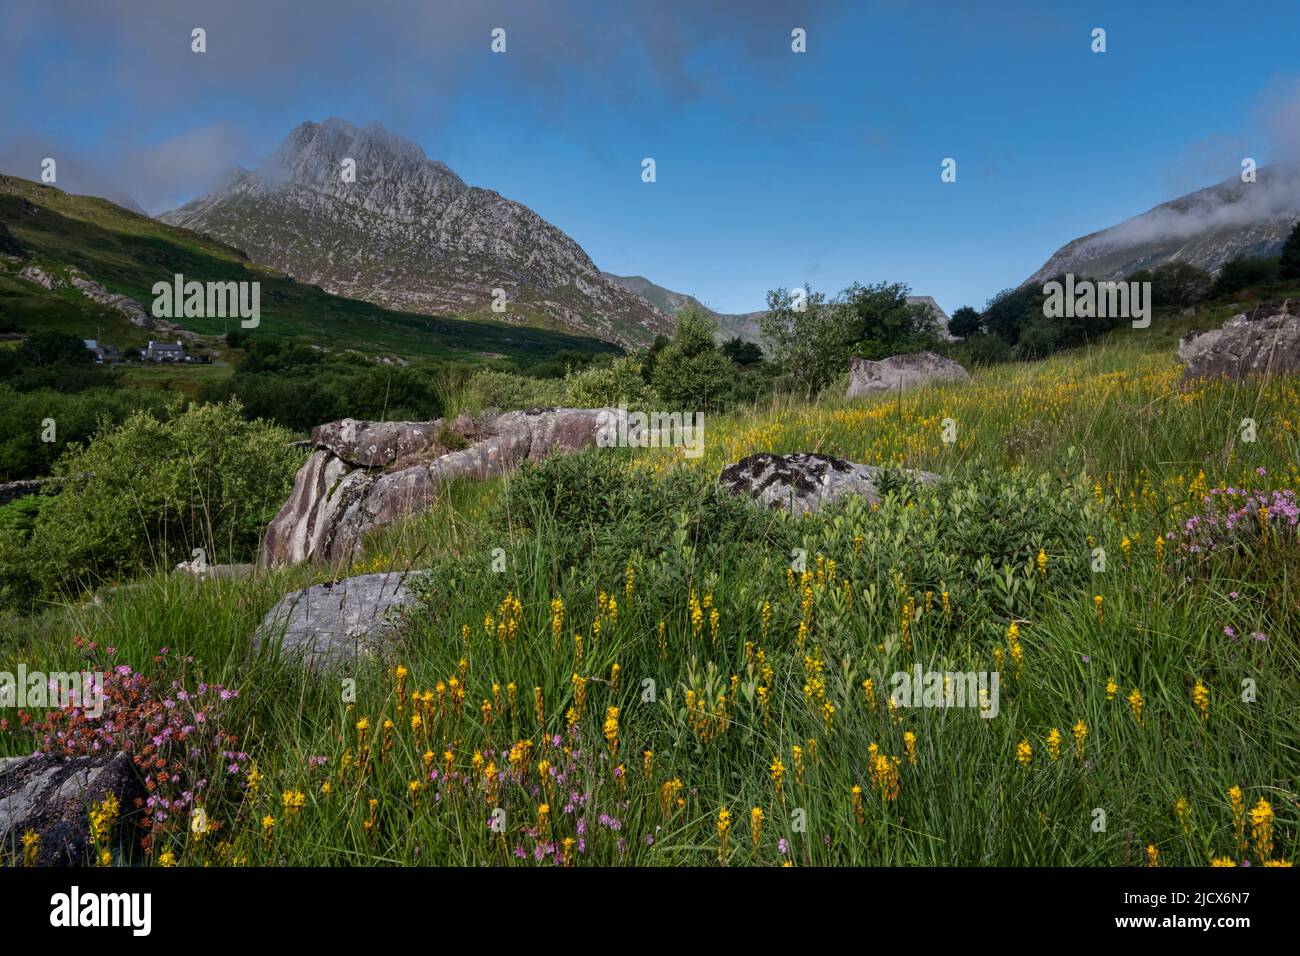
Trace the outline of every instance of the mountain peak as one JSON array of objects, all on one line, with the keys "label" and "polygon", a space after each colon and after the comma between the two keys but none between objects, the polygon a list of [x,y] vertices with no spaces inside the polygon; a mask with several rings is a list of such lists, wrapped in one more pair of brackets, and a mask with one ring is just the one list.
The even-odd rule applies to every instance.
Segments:
[{"label": "mountain peak", "polygon": [[[626,345],[641,345],[672,329],[672,320],[640,296],[603,277],[579,244],[525,206],[486,189],[470,187],[443,163],[430,160],[418,145],[374,123],[361,127],[337,118],[299,123],[258,170],[162,216],[161,221],[205,232],[241,247],[254,259],[329,291],[407,311],[498,319],[576,331]],[[499,289],[506,293],[506,314],[493,310]]]},{"label": "mountain peak", "polygon": [[387,180],[417,181],[436,189],[466,189],[462,180],[443,163],[430,160],[418,144],[391,132],[376,121],[360,127],[340,118],[332,117],[321,122],[305,121],[291,131],[268,161],[257,170],[257,175],[270,183],[280,184],[286,181],[317,187],[331,187],[342,182],[343,162],[350,159],[355,163],[356,183],[351,185],[365,186]]}]

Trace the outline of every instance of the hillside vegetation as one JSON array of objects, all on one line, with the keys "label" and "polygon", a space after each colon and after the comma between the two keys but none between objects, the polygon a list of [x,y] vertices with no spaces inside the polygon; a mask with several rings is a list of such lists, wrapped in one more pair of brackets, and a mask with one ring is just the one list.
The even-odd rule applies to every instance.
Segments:
[{"label": "hillside vegetation", "polygon": [[[330,574],[307,566],[206,585],[160,571],[126,588],[6,625],[0,668],[22,659],[82,668],[87,660],[141,672],[156,687],[196,688],[211,742],[170,757],[140,859],[157,864],[798,864],[1190,865],[1293,862],[1297,852],[1299,755],[1293,717],[1300,686],[1297,489],[1300,483],[1300,382],[1285,378],[1181,387],[1169,347],[1136,334],[1035,362],[975,370],[972,382],[862,403],[763,402],[708,419],[702,459],[670,450],[600,451],[548,461],[502,481],[450,487],[434,511],[377,535],[349,572],[407,570],[422,594],[395,656],[343,674],[357,685],[314,677],[249,644],[259,619],[286,589]],[[922,488],[899,473],[878,508],[862,502],[796,521],[718,494],[719,467],[753,452],[796,450],[938,472],[944,480]],[[894,673],[921,671],[1000,673],[996,711],[891,705]],[[0,753],[30,752],[46,730],[14,721],[0,736]],[[211,828],[196,837],[187,824],[194,804],[204,806]],[[505,549],[505,572],[494,570],[494,548]],[[956,425],[955,442],[944,443],[944,419]],[[123,693],[123,718],[141,701]]]},{"label": "hillside vegetation", "polygon": [[[542,357],[563,348],[589,352],[613,352],[617,348],[596,339],[493,321],[474,321],[413,315],[329,294],[253,263],[238,249],[186,229],[170,226],[94,197],[71,195],[52,187],[0,174],[0,220],[39,264],[59,274],[74,266],[113,292],[130,296],[150,308],[153,284],[181,272],[188,280],[261,281],[261,334],[329,344],[331,348],[414,356],[452,357],[482,361],[485,355]],[[67,290],[52,292],[16,276],[20,264],[0,265],[0,316],[22,327],[31,326],[102,339],[120,347],[137,346],[157,336],[130,324],[110,309],[98,306]],[[204,335],[219,335],[239,327],[237,319],[184,319],[184,327]]]}]

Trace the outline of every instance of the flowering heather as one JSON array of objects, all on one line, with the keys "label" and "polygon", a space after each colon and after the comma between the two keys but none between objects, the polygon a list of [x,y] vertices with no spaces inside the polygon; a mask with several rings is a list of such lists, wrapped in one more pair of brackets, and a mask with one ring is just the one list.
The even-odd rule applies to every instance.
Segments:
[{"label": "flowering heather", "polygon": [[1274,536],[1282,540],[1296,541],[1300,524],[1300,507],[1294,490],[1253,491],[1230,486],[1211,490],[1202,499],[1203,509],[1187,518],[1177,531],[1167,533],[1167,539],[1175,544],[1176,552],[1191,556],[1202,557],[1219,552],[1234,552],[1244,547],[1267,541]]},{"label": "flowering heather", "polygon": [[[104,651],[103,711],[99,716],[91,716],[78,706],[49,711],[39,718],[20,711],[22,730],[36,737],[39,751],[65,757],[92,756],[103,753],[126,752],[140,771],[148,797],[137,802],[146,850],[151,844],[153,829],[175,822],[180,830],[186,829],[186,814],[206,800],[214,774],[235,778],[249,757],[238,749],[237,738],[222,728],[224,704],[239,695],[221,685],[201,683],[191,692],[176,679],[163,686],[126,664],[111,665],[111,655]],[[154,662],[161,665],[169,653],[164,647]],[[87,653],[98,657],[99,649],[88,649]],[[79,647],[92,648],[79,640]]]}]

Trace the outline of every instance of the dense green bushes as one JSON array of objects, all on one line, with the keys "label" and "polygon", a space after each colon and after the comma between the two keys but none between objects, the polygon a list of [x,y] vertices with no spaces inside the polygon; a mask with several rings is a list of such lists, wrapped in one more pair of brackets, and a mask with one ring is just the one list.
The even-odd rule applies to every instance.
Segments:
[{"label": "dense green bushes", "polygon": [[[168,396],[159,391],[98,388],[72,393],[48,389],[23,392],[0,382],[0,481],[34,478],[49,474],[57,458],[70,443],[88,441],[101,427],[112,427],[139,410],[157,415],[164,415]],[[53,441],[43,440],[52,435]]]},{"label": "dense green bushes", "polygon": [[441,416],[444,404],[437,390],[437,380],[430,365],[409,366],[383,363],[349,353],[326,352],[294,342],[268,338],[236,338],[235,342],[247,349],[233,376],[223,381],[207,384],[200,393],[200,399],[211,403],[237,399],[249,419],[265,419],[303,433],[315,425],[344,417],[396,420],[429,420]]},{"label": "dense green bushes", "polygon": [[221,405],[173,406],[163,419],[137,411],[118,429],[103,433],[84,446],[72,446],[58,463],[57,473],[67,479],[60,494],[43,500],[29,535],[20,529],[0,530],[0,603],[15,607],[57,597],[191,557],[193,549],[203,548],[209,562],[251,559],[263,528],[286,498],[302,455],[288,446],[291,435],[275,425],[245,420],[237,403]]}]

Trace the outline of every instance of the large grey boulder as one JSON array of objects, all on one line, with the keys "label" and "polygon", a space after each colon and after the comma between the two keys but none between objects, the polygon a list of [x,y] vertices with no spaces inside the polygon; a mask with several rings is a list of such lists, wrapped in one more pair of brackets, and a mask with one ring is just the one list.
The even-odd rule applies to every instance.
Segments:
[{"label": "large grey boulder", "polygon": [[969,380],[969,372],[958,363],[930,351],[892,356],[878,362],[856,357],[850,360],[850,379],[846,397],[852,399],[902,390],[927,384]]},{"label": "large grey boulder", "polygon": [[361,658],[387,656],[395,640],[400,609],[409,603],[412,596],[405,583],[405,573],[382,572],[356,576],[313,586],[287,594],[267,613],[254,636],[254,649],[259,650],[269,643],[280,642],[281,654],[318,671],[352,666]]},{"label": "large grey boulder", "polygon": [[1182,380],[1183,385],[1196,380],[1222,377],[1238,379],[1256,375],[1300,373],[1300,302],[1286,301],[1261,304],[1249,313],[1242,313],[1228,320],[1221,329],[1204,332],[1190,332],[1183,335],[1178,345],[1178,357],[1186,366]]},{"label": "large grey boulder", "polygon": [[[765,452],[750,456],[724,468],[719,478],[720,485],[732,494],[748,496],[758,503],[773,508],[782,508],[796,515],[814,512],[849,495],[860,495],[873,504],[881,498],[881,473],[888,469],[855,463],[821,454],[799,453],[780,455]],[[906,471],[905,476],[922,483],[936,480],[937,475],[920,471]]]},{"label": "large grey boulder", "polygon": [[95,853],[89,830],[89,811],[114,795],[119,807],[119,826],[127,823],[134,813],[134,801],[146,795],[136,768],[126,753],[112,752],[94,756],[67,758],[39,753],[24,757],[0,759],[0,857],[21,858],[23,835],[31,831],[39,837],[36,865],[86,865],[93,862]]},{"label": "large grey boulder", "polygon": [[[596,446],[602,430],[616,432],[621,409],[550,408],[511,412],[475,421],[463,417],[453,422],[408,423],[335,422],[313,429],[312,445],[317,449],[298,472],[290,497],[267,528],[261,555],[263,565],[294,563],[315,559],[341,564],[353,557],[365,533],[429,508],[443,483],[459,478],[480,479],[506,473],[524,462]],[[444,445],[452,434],[468,447],[451,450]]]},{"label": "large grey boulder", "polygon": [[431,422],[370,422],[347,419],[318,426],[311,431],[311,442],[314,447],[327,450],[347,463],[363,467],[386,467],[400,458],[423,452],[434,445],[443,424],[442,419]]}]

